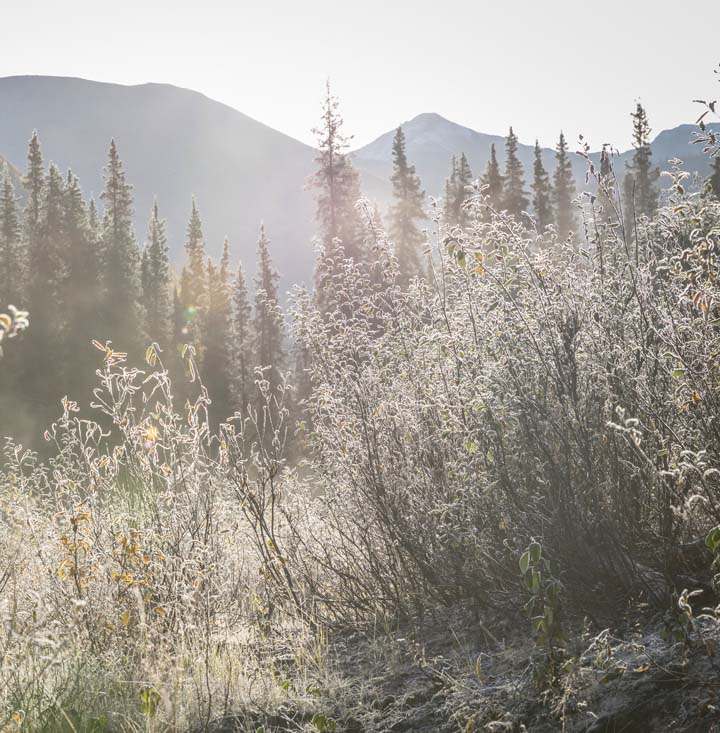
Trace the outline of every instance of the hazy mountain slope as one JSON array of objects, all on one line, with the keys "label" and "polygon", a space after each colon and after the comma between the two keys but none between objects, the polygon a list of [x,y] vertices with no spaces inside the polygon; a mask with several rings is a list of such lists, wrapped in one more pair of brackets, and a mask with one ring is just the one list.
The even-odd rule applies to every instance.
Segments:
[{"label": "hazy mountain slope", "polygon": [[23,193],[21,189],[22,185],[22,176],[18,168],[11,163],[5,156],[0,155],[0,179],[4,174],[5,170],[9,171],[10,178],[14,186],[16,195],[20,197]]},{"label": "hazy mountain slope", "polygon": [[[490,156],[491,144],[495,145],[498,159],[502,170],[505,160],[505,139],[501,136],[481,133],[450,121],[435,113],[424,113],[403,124],[406,141],[408,158],[415,166],[428,195],[442,196],[445,180],[449,174],[452,155],[466,154],[474,176],[479,177],[484,171]],[[389,178],[392,170],[392,141],[395,134],[394,129],[354,152],[354,160],[361,173],[365,190],[369,196],[385,202],[390,194]],[[531,182],[534,153],[533,146],[519,144],[518,149],[519,157],[525,168],[527,185]],[[543,161],[549,171],[554,167],[554,151],[543,148]],[[573,164],[577,175],[585,174],[582,162],[573,155]]]},{"label": "hazy mountain slope", "polygon": [[[428,195],[442,196],[445,180],[449,174],[451,157],[465,152],[475,177],[479,177],[485,170],[490,154],[491,145],[495,144],[498,158],[502,169],[505,159],[505,139],[501,136],[480,133],[452,122],[436,114],[422,114],[403,124],[409,160],[414,164]],[[390,131],[354,152],[354,160],[362,175],[366,194],[385,204],[389,199],[391,190],[389,180],[392,169],[391,147],[395,131]],[[709,164],[700,147],[691,145],[692,133],[698,131],[695,125],[683,125],[661,132],[652,143],[654,163],[664,169],[669,168],[667,161],[676,157],[685,161],[686,169],[706,175]],[[576,141],[568,140],[576,180],[579,187],[584,185],[586,162],[576,154]],[[517,151],[524,166],[528,190],[532,180],[533,146],[520,144]],[[543,162],[550,173],[555,167],[555,150],[543,148]],[[632,151],[624,151],[615,162],[617,175],[621,178],[625,163],[632,155]],[[592,157],[597,161],[600,155],[596,152]],[[720,124],[711,126],[720,129]],[[516,130],[520,135],[524,131]]]},{"label": "hazy mountain slope", "polygon": [[[224,236],[229,235],[235,260],[241,258],[249,271],[253,272],[258,225],[264,220],[271,240],[272,253],[282,277],[283,290],[293,283],[311,282],[314,257],[311,241],[314,232],[312,195],[305,189],[305,179],[313,170],[314,149],[197,92],[161,84],[125,86],[71,78],[28,76],[0,78],[0,150],[15,168],[12,175],[18,188],[25,163],[27,142],[34,128],[39,132],[46,161],[54,161],[62,168],[73,167],[87,193],[98,197],[102,189],[102,172],[110,139],[115,138],[136,198],[136,230],[140,243],[144,240],[146,224],[154,197],[158,197],[162,215],[167,218],[171,250],[175,262],[180,261],[192,194],[196,195],[202,216],[209,252],[218,256]],[[404,124],[409,160],[416,165],[427,195],[442,196],[452,154],[466,153],[475,177],[484,173],[492,143],[502,167],[505,159],[504,137],[480,133],[434,114],[422,114]],[[390,201],[391,149],[394,129],[352,154],[361,174],[364,194],[385,208]],[[667,169],[667,160],[678,157],[686,161],[686,168],[706,174],[709,164],[700,147],[689,145],[695,125],[683,125],[660,133],[653,142],[654,162]],[[530,188],[534,148],[520,144],[519,153]],[[574,154],[575,140],[568,141],[578,185],[584,182],[585,162]],[[543,149],[543,159],[548,170],[554,169],[554,150]],[[632,151],[626,151],[617,159],[616,170],[620,176]]]},{"label": "hazy mountain slope", "polygon": [[263,219],[272,242],[272,253],[284,283],[308,281],[312,270],[312,198],[304,189],[305,177],[312,171],[313,149],[199,93],[163,84],[124,86],[62,77],[7,77],[0,80],[0,148],[12,163],[24,171],[27,142],[34,128],[38,130],[46,161],[53,161],[64,169],[71,166],[88,194],[98,196],[102,189],[102,172],[110,139],[115,138],[129,181],[134,185],[137,235],[142,242],[153,199],[157,195],[162,215],[167,218],[172,257],[179,259],[193,193],[198,199],[209,251],[219,256],[224,236],[230,236],[234,258],[240,257],[250,271],[254,270],[255,247],[260,223]]}]

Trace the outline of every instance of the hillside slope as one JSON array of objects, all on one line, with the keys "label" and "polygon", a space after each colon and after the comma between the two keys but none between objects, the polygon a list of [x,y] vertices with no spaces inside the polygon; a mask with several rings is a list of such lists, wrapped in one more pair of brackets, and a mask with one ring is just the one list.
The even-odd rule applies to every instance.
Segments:
[{"label": "hillside slope", "polygon": [[[450,121],[437,114],[424,113],[403,124],[409,161],[415,165],[427,194],[433,196],[442,196],[445,180],[449,174],[451,157],[465,152],[475,177],[482,175],[489,161],[491,146],[495,145],[501,169],[505,161],[505,137],[481,133]],[[363,177],[364,189],[369,196],[385,203],[389,202],[391,194],[389,179],[392,169],[392,141],[396,131],[389,131],[354,153],[354,160]],[[707,156],[703,155],[700,147],[691,145],[692,135],[698,128],[694,125],[681,125],[675,128],[663,131],[652,141],[653,162],[666,170],[670,159],[679,158],[684,161],[687,170],[706,175],[709,167]],[[528,190],[531,183],[534,154],[533,146],[520,144],[517,152],[525,170],[525,177]],[[579,187],[585,182],[586,162],[576,154],[577,144],[576,140],[568,140],[575,177]],[[621,152],[615,162],[616,173],[622,178],[625,164],[632,156],[632,150]],[[553,149],[543,148],[542,155],[545,168],[552,173],[555,166],[555,153]],[[594,161],[599,161],[599,152],[592,155]],[[720,130],[720,124],[708,126]]]},{"label": "hillside slope", "polygon": [[272,241],[272,252],[284,283],[307,281],[312,269],[312,199],[303,186],[313,164],[313,149],[199,93],[163,84],[125,86],[61,77],[24,76],[0,78],[0,110],[12,110],[12,114],[0,114],[0,149],[15,166],[24,170],[27,142],[34,128],[38,131],[46,161],[53,161],[63,169],[72,167],[87,194],[97,197],[102,189],[102,169],[111,137],[116,140],[129,182],[134,185],[137,235],[142,242],[153,199],[157,196],[162,214],[167,220],[172,257],[179,259],[193,194],[198,198],[209,253],[219,255],[225,235],[230,237],[234,258],[241,258],[249,270],[253,271],[258,227],[263,220]]}]

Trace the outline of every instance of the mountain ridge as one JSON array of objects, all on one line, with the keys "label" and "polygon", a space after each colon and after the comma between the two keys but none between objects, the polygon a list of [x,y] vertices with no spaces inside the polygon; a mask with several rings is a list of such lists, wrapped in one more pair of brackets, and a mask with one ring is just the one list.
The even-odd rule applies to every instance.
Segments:
[{"label": "mountain ridge", "polygon": [[198,201],[209,254],[219,256],[225,236],[229,236],[235,259],[241,259],[251,274],[254,268],[255,250],[260,224],[264,221],[273,244],[273,253],[286,287],[292,282],[308,282],[312,272],[313,199],[305,189],[306,177],[312,172],[314,149],[198,92],[164,84],[118,85],[67,77],[17,76],[0,78],[0,110],[11,109],[12,115],[0,115],[0,152],[19,168],[24,167],[28,138],[37,129],[46,163],[54,162],[62,169],[71,168],[78,176],[86,196],[98,196],[102,189],[102,172],[111,138],[116,141],[129,183],[135,188],[135,231],[142,245],[153,200],[158,197],[161,215],[166,218],[173,259],[179,261],[193,195]]},{"label": "mountain ridge", "polygon": [[[0,78],[0,111],[11,109],[11,114],[0,114],[0,152],[14,168],[13,179],[19,184],[19,170],[24,168],[28,138],[37,128],[46,161],[75,171],[86,195],[97,196],[102,189],[102,170],[111,138],[116,140],[129,182],[135,187],[135,231],[142,246],[152,203],[157,196],[162,216],[166,218],[172,259],[179,262],[193,195],[198,201],[209,254],[218,257],[225,236],[229,237],[234,260],[241,259],[250,275],[254,272],[255,249],[260,222],[265,222],[282,287],[311,282],[314,259],[312,241],[316,230],[312,197],[305,182],[314,169],[316,149],[200,92],[164,83],[114,84],[75,77],[28,75]],[[493,143],[502,168],[505,158],[505,137],[481,132],[452,121],[435,112],[423,112],[403,123],[409,162],[415,166],[428,196],[441,197],[453,154],[466,153],[475,178],[483,174]],[[361,177],[363,193],[385,211],[391,200],[392,143],[394,128],[350,153]],[[688,169],[706,173],[710,163],[699,147],[688,146],[695,125],[683,124],[657,133],[652,144],[654,161],[662,166],[672,157],[685,159]],[[529,191],[534,153],[532,144],[519,143],[518,150]],[[581,190],[587,163],[575,153],[570,140],[571,161],[578,186]],[[542,148],[543,162],[550,173],[555,167],[554,149]],[[616,171],[621,177],[625,163],[633,153],[631,149],[616,156]],[[597,162],[600,153],[594,152],[590,157]]]}]

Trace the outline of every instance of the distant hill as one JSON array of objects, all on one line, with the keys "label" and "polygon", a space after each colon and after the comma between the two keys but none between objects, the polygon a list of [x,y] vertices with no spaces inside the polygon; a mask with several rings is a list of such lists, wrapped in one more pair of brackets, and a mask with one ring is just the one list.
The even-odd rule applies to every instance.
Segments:
[{"label": "distant hill", "polygon": [[[305,188],[305,179],[314,170],[314,149],[200,93],[163,84],[124,86],[63,77],[24,76],[0,78],[0,150],[13,167],[12,174],[18,187],[25,164],[27,142],[33,130],[38,129],[45,159],[65,168],[72,167],[87,194],[97,197],[102,189],[102,171],[111,137],[116,139],[129,181],[134,185],[136,234],[142,245],[153,200],[157,195],[162,216],[167,218],[171,252],[175,261],[180,262],[192,194],[198,198],[209,253],[218,256],[225,236],[230,236],[234,260],[241,259],[249,273],[254,271],[255,249],[260,221],[264,221],[271,240],[272,253],[285,290],[295,283],[310,283],[315,259],[311,241],[315,231],[312,195]],[[409,159],[415,165],[428,195],[442,196],[452,154],[466,153],[475,177],[485,172],[491,145],[495,144],[501,167],[505,159],[504,136],[481,133],[428,112],[403,123]],[[391,200],[392,141],[394,129],[352,153],[361,176],[365,195],[385,209]],[[687,169],[706,175],[710,164],[698,146],[689,145],[696,126],[683,125],[659,133],[652,144],[655,163],[666,169],[669,158],[683,158]],[[528,186],[532,180],[533,146],[518,146]],[[568,140],[577,183],[582,187],[586,165],[574,152],[575,140]],[[548,171],[554,170],[554,150],[545,148],[542,156]],[[620,177],[632,151],[624,151],[615,164]]]},{"label": "distant hill", "polygon": [[142,244],[153,199],[158,198],[162,216],[166,217],[172,255],[179,261],[193,193],[197,197],[209,252],[218,257],[225,235],[230,237],[234,258],[241,258],[248,270],[253,271],[259,224],[264,221],[271,241],[272,253],[285,287],[294,282],[309,282],[313,263],[312,237],[313,231],[312,196],[304,190],[305,178],[312,172],[314,149],[199,93],[163,84],[124,86],[63,77],[24,76],[0,78],[0,149],[10,162],[24,171],[28,138],[37,129],[46,161],[52,161],[64,169],[72,166],[86,193],[97,197],[102,189],[102,170],[111,137],[116,140],[129,182],[134,185],[136,234]]},{"label": "distant hill", "polygon": [[[474,176],[479,177],[484,171],[490,156],[491,145],[495,145],[498,159],[502,168],[505,160],[505,139],[501,136],[481,133],[448,120],[435,113],[424,113],[403,124],[408,158],[415,166],[427,195],[438,197],[443,194],[445,181],[449,174],[451,157],[465,152]],[[364,189],[369,197],[384,202],[389,200],[391,189],[389,181],[392,170],[392,143],[395,133],[394,129],[354,152],[354,160],[363,178]],[[526,182],[532,170],[534,147],[520,144],[518,149],[519,157],[526,170]],[[544,164],[550,169],[554,162],[554,152],[545,148],[543,155]],[[580,161],[573,161],[578,173],[581,168]]]},{"label": "distant hill", "polygon": [[[466,154],[475,178],[483,174],[490,156],[491,145],[495,145],[498,159],[502,169],[505,159],[505,137],[481,133],[450,121],[437,114],[425,112],[402,125],[405,134],[408,158],[416,168],[427,194],[438,197],[443,193],[445,180],[449,174],[451,155]],[[354,152],[354,160],[363,177],[364,189],[368,196],[383,203],[390,202],[391,190],[389,180],[392,168],[391,149],[394,129]],[[706,175],[709,169],[709,162],[699,146],[691,145],[692,135],[698,128],[694,125],[683,125],[659,133],[651,145],[655,164],[667,170],[669,159],[682,158],[687,170]],[[568,140],[574,173],[579,187],[583,186],[587,163],[575,153],[576,141]],[[519,157],[524,166],[527,186],[531,183],[534,154],[533,146],[520,144],[518,148]],[[631,150],[622,152],[615,161],[616,173],[620,179],[623,175],[625,163],[633,155]],[[551,173],[555,166],[555,153],[553,149],[543,148],[542,155],[545,167]],[[595,152],[591,157],[597,162],[600,154]],[[720,124],[708,126],[720,130]]]}]

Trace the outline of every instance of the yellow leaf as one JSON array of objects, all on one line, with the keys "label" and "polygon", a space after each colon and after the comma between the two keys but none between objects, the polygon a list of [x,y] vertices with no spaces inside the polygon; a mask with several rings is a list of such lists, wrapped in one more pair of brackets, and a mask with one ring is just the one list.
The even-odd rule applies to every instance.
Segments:
[{"label": "yellow leaf", "polygon": [[122,625],[126,627],[129,625],[130,617],[130,612],[129,610],[125,610],[122,615],[121,617],[121,621]]}]

